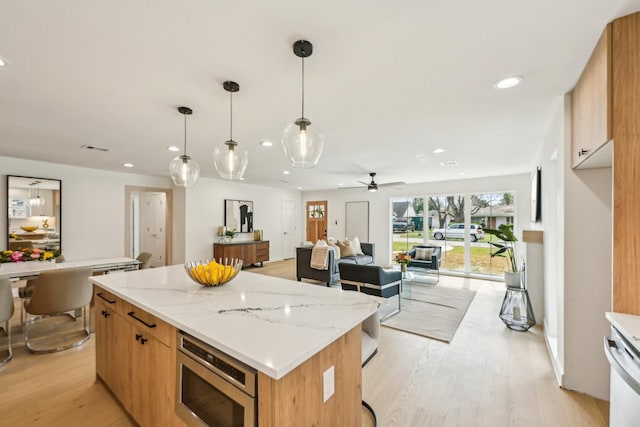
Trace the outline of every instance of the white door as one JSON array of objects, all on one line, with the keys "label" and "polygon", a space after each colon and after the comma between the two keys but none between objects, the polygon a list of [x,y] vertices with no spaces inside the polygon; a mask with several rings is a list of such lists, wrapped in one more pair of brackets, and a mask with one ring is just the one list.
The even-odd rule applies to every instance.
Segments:
[{"label": "white door", "polygon": [[282,200],[282,258],[287,259],[294,258],[295,254],[294,249],[296,245],[296,234],[298,217],[296,213],[297,209],[296,202],[293,200]]},{"label": "white door", "polygon": [[143,195],[143,200],[140,207],[140,252],[150,252],[152,255],[150,266],[155,267],[166,266],[165,254],[166,234],[165,226],[166,222],[166,194],[157,192],[144,192]]}]

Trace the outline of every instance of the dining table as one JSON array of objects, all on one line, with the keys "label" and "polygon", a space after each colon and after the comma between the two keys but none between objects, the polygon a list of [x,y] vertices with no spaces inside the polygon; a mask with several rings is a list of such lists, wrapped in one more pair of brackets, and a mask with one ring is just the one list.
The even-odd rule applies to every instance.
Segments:
[{"label": "dining table", "polygon": [[130,271],[138,269],[140,261],[127,257],[116,257],[114,258],[100,258],[71,261],[67,261],[59,263],[51,261],[36,261],[18,262],[0,263],[0,276],[8,276],[11,281],[22,280],[37,277],[40,273],[45,271],[60,270],[78,267],[91,267],[93,275],[98,274],[110,273],[118,271]]}]

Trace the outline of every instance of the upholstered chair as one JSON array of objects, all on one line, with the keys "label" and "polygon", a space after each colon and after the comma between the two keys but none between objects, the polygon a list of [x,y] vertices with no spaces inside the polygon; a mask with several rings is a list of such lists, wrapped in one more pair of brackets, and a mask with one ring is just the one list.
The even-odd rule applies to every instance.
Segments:
[{"label": "upholstered chair", "polygon": [[14,312],[14,304],[12,292],[11,283],[7,276],[0,276],[0,323],[4,322],[4,329],[7,336],[7,350],[8,356],[4,359],[0,361],[0,366],[2,366],[8,362],[12,357],[11,328],[10,320]]},{"label": "upholstered chair", "polygon": [[150,264],[150,261],[152,257],[152,254],[148,252],[141,252],[136,259],[136,260],[140,261],[139,268],[140,269],[144,269],[149,268]]},{"label": "upholstered chair", "polygon": [[[34,353],[45,353],[59,351],[80,345],[88,340],[90,335],[87,320],[87,307],[92,297],[92,287],[88,279],[92,272],[90,267],[79,267],[60,270],[43,271],[35,280],[31,298],[23,302],[24,308],[27,314],[25,322],[24,336],[27,348]],[[52,322],[49,318],[63,316],[77,321],[76,313],[79,308],[84,322],[80,339],[70,342],[59,343],[57,338],[53,346],[44,347],[34,346],[32,334],[33,328],[47,321]],[[55,336],[60,332],[53,326],[50,334]],[[29,314],[35,316],[30,318]]]}]

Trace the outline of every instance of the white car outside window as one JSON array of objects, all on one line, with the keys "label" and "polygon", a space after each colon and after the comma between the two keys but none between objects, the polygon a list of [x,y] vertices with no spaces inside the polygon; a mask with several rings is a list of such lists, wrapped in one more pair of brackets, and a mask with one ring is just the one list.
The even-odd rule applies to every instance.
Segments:
[{"label": "white car outside window", "polygon": [[[439,240],[450,239],[448,238],[464,239],[465,229],[464,224],[450,224],[446,229],[442,228],[433,230],[433,235],[434,239]],[[476,241],[484,237],[484,232],[479,224],[470,224],[470,233],[471,241]]]}]

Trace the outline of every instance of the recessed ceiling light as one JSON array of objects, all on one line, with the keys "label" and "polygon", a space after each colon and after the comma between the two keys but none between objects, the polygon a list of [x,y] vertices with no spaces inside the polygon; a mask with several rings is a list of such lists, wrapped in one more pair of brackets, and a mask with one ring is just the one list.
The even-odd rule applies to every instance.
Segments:
[{"label": "recessed ceiling light", "polygon": [[302,190],[302,187],[296,187],[297,190]]},{"label": "recessed ceiling light", "polygon": [[499,81],[495,84],[495,87],[499,89],[504,89],[511,88],[519,84],[523,79],[523,77],[519,76],[512,76],[503,79]]},{"label": "recessed ceiling light", "polygon": [[290,173],[291,172],[287,170],[283,170],[282,173],[284,175],[289,175]]},{"label": "recessed ceiling light", "polygon": [[445,152],[445,150],[441,148],[437,148],[432,151],[435,154],[439,154]]},{"label": "recessed ceiling light", "polygon": [[338,186],[342,186],[345,184],[341,182],[342,183],[338,183]]},{"label": "recessed ceiling light", "polygon": [[264,147],[271,147],[273,145],[271,141],[266,140],[261,142],[260,141],[260,145]]},{"label": "recessed ceiling light", "polygon": [[176,146],[168,146],[167,149],[169,151],[176,152],[180,151],[180,148]]},{"label": "recessed ceiling light", "polygon": [[463,176],[466,174],[463,172],[459,172],[458,174],[459,176]]},{"label": "recessed ceiling light", "polygon": [[440,162],[440,165],[444,167],[448,167],[458,165],[458,162],[454,160],[450,160],[452,161],[448,161]]},{"label": "recessed ceiling light", "polygon": [[2,67],[6,65],[6,63],[1,57],[0,59],[0,67]]},{"label": "recessed ceiling light", "polygon": [[135,166],[131,163],[124,163],[123,166],[129,168],[131,168]]}]

